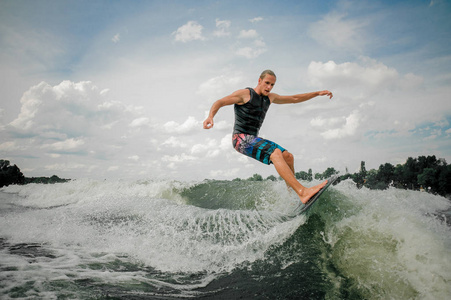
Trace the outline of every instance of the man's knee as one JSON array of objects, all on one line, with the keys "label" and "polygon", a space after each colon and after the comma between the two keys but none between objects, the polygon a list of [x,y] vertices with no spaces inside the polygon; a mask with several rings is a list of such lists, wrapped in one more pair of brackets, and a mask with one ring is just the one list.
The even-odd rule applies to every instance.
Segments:
[{"label": "man's knee", "polygon": [[294,161],[294,157],[290,152],[286,151],[285,150],[282,154],[284,159],[288,164],[292,164]]},{"label": "man's knee", "polygon": [[270,156],[270,159],[271,161],[278,160],[282,161],[286,159],[284,158],[283,154],[280,149],[276,148],[272,153]]}]

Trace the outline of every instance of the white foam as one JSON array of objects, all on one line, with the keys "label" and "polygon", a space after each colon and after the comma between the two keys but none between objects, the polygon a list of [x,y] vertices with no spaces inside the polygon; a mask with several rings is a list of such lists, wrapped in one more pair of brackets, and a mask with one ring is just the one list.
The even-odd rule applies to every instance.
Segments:
[{"label": "white foam", "polygon": [[[20,272],[7,272],[0,276],[8,276],[8,284],[41,278],[101,278],[105,281],[136,280],[151,280],[139,271],[126,273],[98,271],[81,266],[98,263],[103,264],[116,260],[129,260],[163,272],[176,273],[182,272],[191,273],[205,272],[209,274],[229,271],[244,262],[251,262],[264,258],[267,250],[273,245],[283,243],[306,219],[302,217],[284,223],[279,217],[295,200],[280,182],[270,184],[271,191],[255,205],[259,211],[249,210],[205,209],[185,204],[178,191],[189,184],[163,181],[118,182],[77,180],[61,184],[12,186],[2,189],[1,193],[16,193],[19,197],[1,197],[2,204],[13,207],[0,217],[0,237],[6,237],[9,243],[38,243],[55,254],[56,258],[39,257],[31,264],[28,258],[8,254],[6,250],[0,252],[2,263],[20,268]],[[337,269],[370,296],[376,294],[397,298],[443,298],[451,293],[449,288],[451,264],[450,259],[451,238],[449,227],[432,215],[437,211],[449,209],[450,205],[446,199],[425,193],[392,189],[384,191],[358,190],[350,180],[330,188],[329,199],[320,206],[326,208],[336,208],[335,212],[327,212],[324,240],[333,248],[330,255]],[[212,279],[207,276],[195,284],[205,285]],[[153,278],[151,284],[161,285],[168,284]],[[287,258],[286,267],[295,262]],[[189,283],[187,290],[195,286]],[[378,288],[377,294],[370,292]]]},{"label": "white foam", "polygon": [[351,182],[345,182],[336,188],[348,196],[344,199],[351,204],[349,216],[334,224],[330,224],[325,232],[326,240],[333,248],[333,259],[338,267],[348,278],[353,279],[362,291],[366,291],[369,295],[377,289],[379,295],[397,299],[406,298],[437,299],[446,299],[451,293],[449,283],[451,279],[451,268],[450,253],[451,239],[450,228],[442,221],[432,215],[438,211],[449,209],[450,205],[449,201],[442,197],[420,192],[395,189],[394,188],[384,191],[375,191],[364,188],[357,190]]},{"label": "white foam", "polygon": [[81,180],[57,185],[31,185],[20,187],[9,187],[5,192],[18,192],[21,197],[16,204],[28,207],[30,209],[8,215],[0,221],[1,235],[8,237],[11,242],[28,242],[45,243],[60,249],[66,246],[69,252],[75,246],[80,247],[79,251],[91,252],[123,253],[159,270],[166,272],[200,272],[206,270],[216,272],[229,270],[244,261],[253,261],[262,257],[269,246],[286,238],[299,226],[299,221],[283,224],[276,215],[268,214],[264,220],[257,211],[208,210],[183,204],[181,197],[175,192],[178,182],[98,182],[87,180]]}]

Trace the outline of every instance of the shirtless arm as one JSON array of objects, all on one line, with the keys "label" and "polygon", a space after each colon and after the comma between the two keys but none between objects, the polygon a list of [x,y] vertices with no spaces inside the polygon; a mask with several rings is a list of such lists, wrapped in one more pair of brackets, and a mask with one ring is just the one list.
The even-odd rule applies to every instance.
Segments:
[{"label": "shirtless arm", "polygon": [[329,96],[330,100],[333,96],[333,95],[330,91],[326,90],[322,90],[324,91],[319,91],[315,92],[300,94],[289,96],[283,96],[273,93],[270,94],[269,97],[272,103],[281,104],[298,103],[306,101],[318,96]]},{"label": "shirtless arm", "polygon": [[245,89],[243,89],[235,92],[230,95],[220,99],[214,102],[211,108],[208,116],[204,122],[203,123],[203,128],[205,129],[209,129],[213,127],[214,123],[213,119],[214,117],[221,107],[234,104],[245,104],[250,98],[250,94],[249,90]]}]

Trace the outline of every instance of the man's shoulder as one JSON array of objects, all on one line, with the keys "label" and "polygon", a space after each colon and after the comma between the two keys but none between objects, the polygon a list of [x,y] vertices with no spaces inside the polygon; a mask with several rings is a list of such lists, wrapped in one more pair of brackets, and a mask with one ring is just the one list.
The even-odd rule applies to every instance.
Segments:
[{"label": "man's shoulder", "polygon": [[237,90],[232,94],[249,94],[250,91],[254,89],[250,88],[244,88],[242,89]]},{"label": "man's shoulder", "polygon": [[268,97],[271,103],[277,98],[278,94],[274,93],[269,93],[267,97]]},{"label": "man's shoulder", "polygon": [[250,100],[251,96],[250,96],[251,94],[249,88],[245,88],[243,89],[242,89],[235,91],[232,95],[240,98],[242,103],[243,104],[247,103]]}]

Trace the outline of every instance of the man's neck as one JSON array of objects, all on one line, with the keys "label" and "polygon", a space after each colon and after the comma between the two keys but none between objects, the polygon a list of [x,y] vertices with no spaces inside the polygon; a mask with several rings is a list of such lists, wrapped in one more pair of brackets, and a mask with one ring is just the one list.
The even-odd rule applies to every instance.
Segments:
[{"label": "man's neck", "polygon": [[257,94],[261,96],[262,94],[261,90],[257,87],[255,88],[254,89],[254,90]]}]

